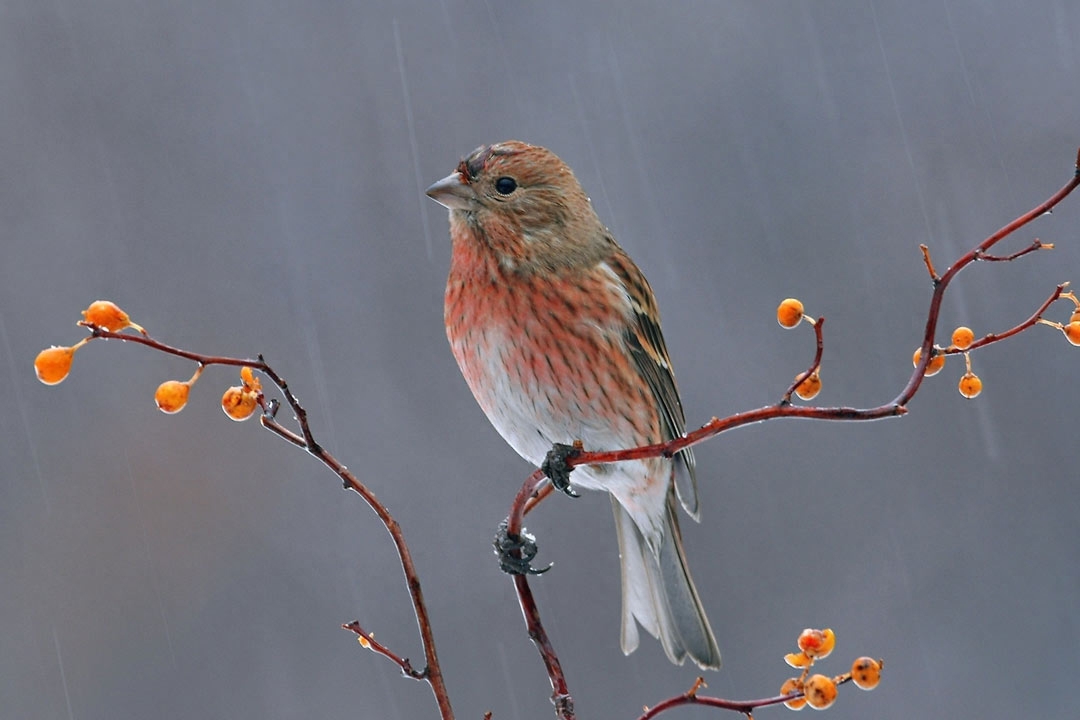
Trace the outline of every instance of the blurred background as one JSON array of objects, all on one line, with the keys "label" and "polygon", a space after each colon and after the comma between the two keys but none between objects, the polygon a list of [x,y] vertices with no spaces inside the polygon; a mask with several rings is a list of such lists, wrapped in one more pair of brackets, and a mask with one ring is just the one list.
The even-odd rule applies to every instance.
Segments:
[{"label": "blurred background", "polygon": [[[0,1],[0,378],[6,407],[0,418],[0,715],[6,718],[436,718],[430,693],[337,627],[355,618],[418,665],[423,657],[391,543],[372,513],[314,461],[251,423],[229,423],[217,406],[233,370],[208,370],[182,414],[164,417],[151,400],[158,382],[190,377],[192,364],[132,346],[97,341],[78,353],[71,377],[55,389],[36,382],[31,363],[41,347],[77,341],[79,311],[98,298],[113,299],[161,340],[200,352],[267,357],[293,384],[321,441],[362,477],[398,517],[416,555],[457,717],[551,718],[548,683],[489,543],[529,467],[497,436],[471,398],[445,343],[441,299],[449,258],[446,212],[422,193],[477,145],[516,137],[552,148],[574,168],[605,221],[654,285],[690,424],[772,403],[812,358],[812,332],[777,328],[774,308],[789,295],[828,318],[821,404],[874,405],[890,400],[908,378],[931,291],[917,245],[929,244],[940,269],[994,230],[1049,196],[1071,176],[1080,134],[1080,6],[1071,2],[940,1],[651,3],[331,2],[296,4],[231,0],[162,2]],[[724,653],[724,669],[708,676],[709,693],[735,698],[769,697],[792,672],[781,661],[803,626],[834,627],[840,641],[823,672],[840,673],[861,653],[886,658],[885,682],[874,694],[845,688],[831,718],[1074,716],[1076,691],[1057,665],[1080,651],[1080,493],[1076,472],[1077,348],[1042,326],[972,357],[985,391],[971,402],[955,390],[964,365],[957,357],[923,387],[906,418],[865,424],[774,422],[729,433],[698,449],[703,524],[683,523],[692,568]],[[609,501],[592,493],[574,501],[558,496],[529,518],[544,561],[556,567],[533,584],[582,718],[622,718],[690,687],[697,669],[672,667],[651,638],[627,659],[618,650],[619,576]],[[939,342],[961,323],[984,335],[1024,320],[1062,280],[1080,281],[1080,193],[1001,247],[1016,251],[1037,236],[1059,248],[1008,264],[973,265],[946,296]],[[678,717],[718,717],[687,708]]]}]

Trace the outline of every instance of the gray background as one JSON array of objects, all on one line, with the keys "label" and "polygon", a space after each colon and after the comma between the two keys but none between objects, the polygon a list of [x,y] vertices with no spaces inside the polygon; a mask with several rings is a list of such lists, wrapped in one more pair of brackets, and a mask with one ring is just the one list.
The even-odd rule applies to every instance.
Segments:
[{"label": "gray background", "polygon": [[[389,541],[371,513],[310,459],[251,424],[228,423],[216,404],[233,371],[209,371],[180,416],[161,416],[150,398],[159,381],[189,376],[190,364],[117,343],[92,343],[58,389],[36,383],[30,362],[42,346],[76,341],[78,311],[97,298],[113,298],[163,340],[200,351],[268,356],[294,384],[322,441],[369,482],[403,524],[417,556],[458,717],[550,718],[547,681],[488,545],[528,467],[499,439],[475,405],[448,352],[440,313],[449,250],[445,212],[421,193],[476,145],[514,137],[550,146],[574,167],[601,215],[653,282],[691,423],[771,403],[811,356],[811,332],[781,332],[772,314],[780,298],[795,294],[828,320],[822,403],[873,405],[890,399],[907,378],[930,291],[916,245],[927,242],[941,266],[1067,181],[1080,137],[1080,7],[1075,3],[891,2],[534,3],[311,3],[10,0],[0,3],[0,380],[6,402],[0,417],[0,715],[6,718],[434,718],[430,694],[337,628],[357,617],[400,653],[422,657]],[[725,669],[709,676],[709,692],[740,699],[773,695],[789,672],[780,660],[804,625],[835,627],[840,647],[824,670],[838,673],[863,652],[887,658],[885,685],[872,694],[844,690],[831,718],[1075,717],[1077,702],[1069,671],[1080,649],[1076,458],[1077,350],[1045,327],[973,356],[987,389],[974,403],[957,394],[958,360],[925,386],[905,419],[858,425],[782,421],[732,432],[699,449],[705,522],[685,528],[692,567],[724,652]],[[652,640],[627,659],[618,652],[618,571],[607,499],[554,499],[529,522],[554,570],[534,585],[583,718],[624,718],[689,686],[696,672],[670,666]],[[1080,280],[1080,194],[1011,242],[1015,250],[1037,235],[1060,248],[1013,264],[972,266],[945,301],[943,333],[963,322],[982,334],[1018,323],[1062,280]]]}]

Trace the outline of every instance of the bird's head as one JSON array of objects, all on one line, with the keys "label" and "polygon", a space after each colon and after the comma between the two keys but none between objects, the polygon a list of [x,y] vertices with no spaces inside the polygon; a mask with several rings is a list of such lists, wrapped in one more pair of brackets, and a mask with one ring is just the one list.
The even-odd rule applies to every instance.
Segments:
[{"label": "bird's head", "polygon": [[477,241],[485,242],[498,254],[504,265],[518,264],[554,267],[569,265],[594,256],[607,244],[607,232],[597,217],[589,199],[569,167],[557,156],[547,149],[517,141],[508,141],[478,148],[460,162],[454,172],[427,188],[427,195],[451,210],[451,224],[471,230]]}]

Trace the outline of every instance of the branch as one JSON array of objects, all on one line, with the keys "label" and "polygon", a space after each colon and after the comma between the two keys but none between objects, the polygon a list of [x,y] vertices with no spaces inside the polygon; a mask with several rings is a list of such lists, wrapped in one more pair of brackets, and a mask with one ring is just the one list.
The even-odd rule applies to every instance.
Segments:
[{"label": "branch", "polygon": [[[667,699],[645,710],[638,720],[649,720],[670,709],[685,705],[701,705],[741,713],[751,717],[751,713],[758,708],[781,704],[804,698],[806,693],[802,690],[761,699],[742,701],[699,695],[697,690],[704,685],[703,679],[699,677],[692,688],[687,693]],[[831,678],[836,687],[852,682],[851,672]],[[879,669],[884,663],[878,660]]]},{"label": "branch", "polygon": [[413,668],[409,659],[397,655],[388,648],[375,640],[373,633],[366,631],[360,626],[359,621],[341,625],[343,629],[356,633],[361,646],[382,655],[401,668],[403,675],[418,680],[426,680],[428,676],[427,670],[417,671]]}]

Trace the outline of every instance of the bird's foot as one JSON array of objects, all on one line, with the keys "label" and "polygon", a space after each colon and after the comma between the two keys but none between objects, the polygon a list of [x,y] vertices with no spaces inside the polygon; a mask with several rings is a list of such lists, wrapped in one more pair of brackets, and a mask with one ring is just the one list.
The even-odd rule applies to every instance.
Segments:
[{"label": "bird's foot", "polygon": [[508,531],[508,524],[506,520],[500,523],[493,543],[494,551],[499,560],[500,569],[507,574],[516,575],[539,575],[550,569],[551,565],[539,569],[535,568],[530,564],[537,554],[538,548],[534,537],[523,528],[521,534],[517,536],[510,535]]},{"label": "bird's foot", "polygon": [[570,486],[570,475],[573,469],[567,461],[581,454],[583,448],[580,442],[575,442],[572,446],[560,443],[555,443],[542,464],[541,469],[550,480],[554,488],[571,497],[580,497]]}]

